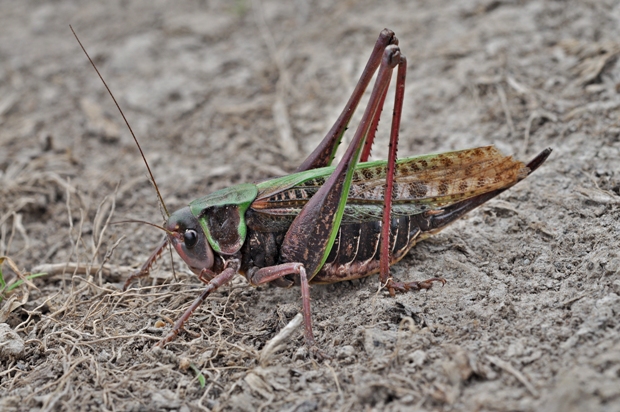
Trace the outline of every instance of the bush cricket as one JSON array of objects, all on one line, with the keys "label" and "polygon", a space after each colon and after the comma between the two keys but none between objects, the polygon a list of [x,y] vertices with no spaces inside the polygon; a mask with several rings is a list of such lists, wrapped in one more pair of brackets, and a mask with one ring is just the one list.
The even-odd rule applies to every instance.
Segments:
[{"label": "bush cricket", "polygon": [[[380,34],[359,81],[340,116],[319,145],[293,174],[256,183],[244,183],[220,190],[190,202],[188,206],[169,215],[162,226],[153,225],[166,232],[164,238],[145,263],[125,283],[124,290],[138,277],[147,276],[152,266],[168,245],[172,246],[206,287],[158,344],[162,347],[177,336],[192,313],[210,294],[238,274],[242,275],[254,286],[271,283],[281,287],[300,286],[305,340],[314,353],[318,352],[312,330],[309,285],[356,279],[379,273],[380,282],[391,294],[431,288],[434,282],[446,283],[444,279],[437,277],[421,281],[401,282],[391,277],[389,267],[399,261],[419,241],[439,231],[468,212],[498,195],[535,171],[549,156],[551,149],[545,149],[527,164],[503,155],[492,146],[396,159],[396,154],[403,101],[407,64],[392,30],[384,29]],[[396,71],[396,88],[388,160],[368,161],[385,98],[394,71]],[[349,122],[373,76],[378,71],[368,104],[353,138],[340,162],[335,167],[331,164]],[[162,207],[168,213],[159,190],[154,184]],[[132,130],[132,134],[146,164],[142,150]],[[150,178],[155,182],[147,162]]]}]

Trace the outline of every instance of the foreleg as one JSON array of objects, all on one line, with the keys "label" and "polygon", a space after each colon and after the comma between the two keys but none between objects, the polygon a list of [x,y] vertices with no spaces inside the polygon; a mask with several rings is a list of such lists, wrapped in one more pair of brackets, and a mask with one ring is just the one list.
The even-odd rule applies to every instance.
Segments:
[{"label": "foreleg", "polygon": [[[190,306],[175,323],[170,331],[156,346],[161,347],[174,339],[181,331],[185,322],[190,318],[192,314],[202,303],[209,295],[223,285],[229,282],[235,275],[238,269],[238,263],[233,262],[233,266],[230,266],[210,280],[206,287],[201,294]],[[202,279],[202,276],[198,276]]]}]

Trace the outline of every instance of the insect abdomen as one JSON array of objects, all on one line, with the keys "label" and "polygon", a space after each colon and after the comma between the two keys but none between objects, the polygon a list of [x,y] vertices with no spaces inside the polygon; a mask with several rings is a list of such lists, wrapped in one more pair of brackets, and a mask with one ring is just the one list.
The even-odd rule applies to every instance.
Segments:
[{"label": "insect abdomen", "polygon": [[[379,271],[381,222],[357,223],[343,224],[339,230],[338,235],[325,264],[316,276],[312,279],[312,283],[330,283],[366,277]],[[415,244],[417,238],[421,232],[417,225],[413,224],[414,217],[410,216],[404,216],[391,220],[390,248],[391,264],[397,263]]]},{"label": "insect abdomen", "polygon": [[[311,281],[311,283],[333,283],[341,281],[366,277],[379,271],[381,223],[376,221],[342,224],[338,232],[335,242],[324,266]],[[244,270],[254,267],[263,267],[272,266],[280,263],[280,249],[286,230],[267,232],[252,229],[253,214],[250,210],[247,216],[249,225],[246,242],[242,250]],[[421,232],[415,216],[405,216],[392,219],[390,240],[391,264],[395,263],[403,257],[415,243]]]}]

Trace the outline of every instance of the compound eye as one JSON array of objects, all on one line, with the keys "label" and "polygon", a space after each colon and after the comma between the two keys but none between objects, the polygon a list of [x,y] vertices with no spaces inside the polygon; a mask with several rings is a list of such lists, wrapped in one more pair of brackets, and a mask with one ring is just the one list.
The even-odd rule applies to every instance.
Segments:
[{"label": "compound eye", "polygon": [[196,245],[198,238],[197,233],[195,230],[191,229],[186,229],[184,233],[184,243],[186,247],[190,249],[194,247]]}]

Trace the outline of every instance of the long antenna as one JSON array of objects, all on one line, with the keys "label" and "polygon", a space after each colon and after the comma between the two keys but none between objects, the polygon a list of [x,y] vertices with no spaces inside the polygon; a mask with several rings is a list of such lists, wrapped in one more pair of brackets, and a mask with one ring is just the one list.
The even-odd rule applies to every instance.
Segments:
[{"label": "long antenna", "polygon": [[119,111],[127,126],[136,144],[143,159],[149,174],[152,182],[154,186],[161,204],[168,218],[170,215],[161,195],[150,167],[147,161],[140,145],[136,136],[133,131],[120,106],[111,91],[104,79],[97,68],[94,62],[91,58],[78,37],[71,25],[70,24],[70,28],[77,41],[82,49],[104,85]]},{"label": "long antenna", "polygon": [[165,232],[169,235],[173,235],[174,237],[174,232],[172,232],[168,230],[163,227],[146,221],[134,219],[126,219],[128,220],[117,221],[111,222],[110,225],[113,225],[127,223],[136,223],[148,225],[156,228],[161,230]]}]

